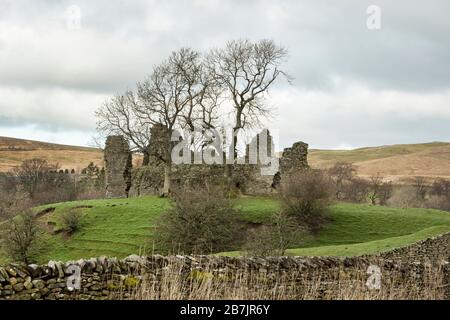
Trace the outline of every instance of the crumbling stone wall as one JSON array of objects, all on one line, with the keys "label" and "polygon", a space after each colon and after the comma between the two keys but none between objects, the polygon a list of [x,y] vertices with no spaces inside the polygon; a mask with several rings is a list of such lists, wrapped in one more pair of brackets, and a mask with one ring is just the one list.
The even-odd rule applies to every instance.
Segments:
[{"label": "crumbling stone wall", "polygon": [[289,148],[285,148],[282,154],[280,161],[280,171],[281,175],[289,173],[291,170],[296,171],[304,169],[309,167],[307,162],[308,148],[308,144],[300,141],[293,144],[293,146]]},{"label": "crumbling stone wall", "polygon": [[[308,167],[307,157],[308,145],[302,142],[297,142],[290,148],[286,148],[278,162],[273,161],[268,165],[260,157],[260,144],[265,143],[266,151],[264,156],[270,159],[274,150],[273,138],[268,130],[264,129],[252,139],[246,147],[245,164],[237,164],[231,165],[231,176],[233,185],[240,193],[251,195],[270,195],[275,193],[283,173],[287,173],[291,170],[300,170]],[[164,165],[168,143],[176,143],[169,141],[170,135],[166,128],[162,125],[154,125],[151,130],[151,138],[148,151],[148,165],[133,169],[131,175],[131,187],[130,194],[135,196],[160,194],[163,187],[164,177]],[[173,164],[172,186],[176,187],[191,186],[194,181],[202,181],[206,176],[210,179],[216,178],[218,183],[227,175],[230,165],[224,164],[209,165],[205,164]],[[124,189],[119,185],[119,191]]]},{"label": "crumbling stone wall", "polygon": [[168,130],[164,125],[160,124],[154,124],[150,130],[150,140],[148,149],[149,157],[149,165],[158,166],[162,164],[166,161],[166,151],[170,142],[171,135]]},{"label": "crumbling stone wall", "polygon": [[270,134],[269,130],[265,129],[253,137],[246,147],[245,161],[247,165],[235,166],[233,173],[236,177],[243,177],[246,179],[241,182],[242,189],[245,194],[254,195],[270,195],[276,193],[274,178],[279,169],[279,159],[275,157],[275,147],[273,142],[273,138]]},{"label": "crumbling stone wall", "polygon": [[[226,278],[241,272],[248,274],[256,274],[265,279],[276,281],[282,276],[287,274],[295,276],[296,286],[300,295],[304,288],[310,288],[309,282],[321,279],[319,291],[323,293],[322,298],[326,299],[338,293],[340,289],[336,282],[336,279],[358,283],[365,282],[368,277],[367,270],[370,265],[380,268],[382,285],[402,287],[405,283],[413,283],[413,289],[419,293],[430,284],[430,266],[434,275],[443,282],[438,285],[444,288],[444,298],[450,299],[450,264],[448,260],[448,244],[450,233],[406,247],[373,256],[341,258],[325,257],[270,257],[266,258],[250,257],[188,256],[162,256],[158,255],[142,257],[133,255],[121,260],[105,257],[93,258],[86,260],[70,261],[66,263],[51,261],[46,265],[26,265],[10,264],[0,268],[0,299],[106,299],[115,297],[118,291],[123,292],[122,299],[131,298],[130,292],[138,286],[144,277],[149,277],[154,281],[160,281],[162,270],[167,270],[166,266],[176,263],[178,267],[174,269],[178,274],[181,270],[182,276],[187,279],[192,273],[204,272]],[[79,289],[74,289],[73,272],[76,267],[80,272]]]},{"label": "crumbling stone wall", "polygon": [[105,164],[105,176],[106,198],[127,197],[131,186],[132,153],[130,151],[128,143],[123,136],[109,136],[106,141],[104,154]]}]

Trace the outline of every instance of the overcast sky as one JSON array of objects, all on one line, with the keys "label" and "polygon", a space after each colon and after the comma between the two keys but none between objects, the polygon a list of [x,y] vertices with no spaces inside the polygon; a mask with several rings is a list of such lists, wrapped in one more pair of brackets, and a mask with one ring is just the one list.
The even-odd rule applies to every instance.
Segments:
[{"label": "overcast sky", "polygon": [[[269,123],[272,130],[278,130],[279,146],[285,147],[301,139],[314,148],[344,148],[413,142],[450,141],[450,2],[446,0],[413,1],[409,0],[272,1],[256,0],[100,1],[48,1],[0,0],[0,136],[9,136],[69,144],[87,145],[95,132],[94,112],[107,97],[132,87],[173,50],[189,45],[200,50],[223,45],[227,40],[239,38],[254,40],[269,38],[289,49],[289,58],[284,67],[295,78],[292,84],[280,82],[271,92],[268,103],[277,109],[277,117]],[[381,10],[381,30],[367,29],[368,5],[377,5]],[[72,14],[67,9],[73,5],[81,9],[80,29],[69,28]]]}]

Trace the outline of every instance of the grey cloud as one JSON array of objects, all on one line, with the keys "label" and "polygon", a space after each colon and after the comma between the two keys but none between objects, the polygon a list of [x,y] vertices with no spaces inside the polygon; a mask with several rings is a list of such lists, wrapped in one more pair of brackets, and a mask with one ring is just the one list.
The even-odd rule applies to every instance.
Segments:
[{"label": "grey cloud", "polygon": [[12,85],[35,86],[45,85],[70,87],[85,90],[113,91],[122,90],[143,78],[153,65],[161,60],[172,50],[187,45],[205,49],[213,45],[220,45],[230,38],[272,38],[290,49],[290,58],[286,67],[296,79],[295,85],[328,90],[334,86],[331,78],[335,75],[359,81],[375,88],[389,88],[403,90],[437,90],[448,87],[450,80],[450,22],[444,12],[450,11],[450,5],[447,1],[420,2],[420,12],[408,1],[377,1],[382,10],[382,31],[369,31],[366,27],[366,9],[373,1],[344,1],[338,5],[327,1],[298,1],[290,0],[277,3],[272,1],[203,1],[137,1],[133,2],[115,1],[79,1],[74,3],[82,9],[82,29],[78,33],[65,30],[64,11],[73,1],[58,2],[48,1],[38,6],[12,3],[4,10],[14,12],[6,22],[19,27],[33,26],[36,30],[47,28],[48,35],[42,34],[44,49],[35,51],[24,52],[5,66],[0,81]]},{"label": "grey cloud", "polygon": [[[19,93],[10,95],[0,105],[0,127],[36,123],[52,130],[53,126],[92,131],[94,125],[93,112],[103,98],[126,89],[145,77],[151,67],[180,46],[190,46],[204,50],[235,38],[270,38],[287,47],[290,53],[285,69],[295,78],[293,88],[322,92],[329,97],[322,108],[316,107],[317,100],[308,101],[302,112],[297,112],[295,101],[288,102],[289,112],[280,114],[283,144],[287,145],[300,137],[316,146],[331,147],[346,143],[359,146],[393,142],[414,142],[420,140],[450,140],[447,130],[449,118],[427,110],[425,102],[415,103],[412,113],[420,111],[421,120],[383,111],[378,112],[379,116],[368,118],[370,112],[366,109],[356,111],[338,107],[350,99],[339,94],[348,86],[356,83],[374,93],[390,91],[424,95],[434,93],[448,100],[446,93],[450,86],[450,32],[450,3],[445,0],[424,1],[388,0],[375,1],[382,8],[382,30],[372,32],[366,28],[366,10],[373,0],[313,1],[286,0],[282,1],[259,0],[243,1],[234,0],[150,1],[95,1],[81,0],[54,1],[8,0],[0,2],[0,92],[5,88],[16,88]],[[82,29],[78,31],[67,31],[65,11],[71,5],[78,5],[82,11]],[[77,112],[71,112],[69,117],[61,117],[60,107],[76,108],[78,103],[82,120],[76,120]],[[39,104],[50,115],[46,118],[32,108],[33,103]],[[286,83],[280,83],[274,91],[281,92],[286,89]],[[400,108],[403,102],[396,98],[392,105]],[[303,125],[297,128],[294,122],[298,120]],[[37,100],[34,94],[35,90],[40,92]],[[414,126],[414,133],[407,127]],[[50,99],[42,99],[48,94]],[[305,121],[300,120],[306,114]]]}]

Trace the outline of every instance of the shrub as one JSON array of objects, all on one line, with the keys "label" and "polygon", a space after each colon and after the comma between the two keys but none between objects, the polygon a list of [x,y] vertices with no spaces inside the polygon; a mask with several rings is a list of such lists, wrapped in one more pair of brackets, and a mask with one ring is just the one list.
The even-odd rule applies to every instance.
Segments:
[{"label": "shrub", "polygon": [[431,189],[431,195],[427,201],[426,204],[427,207],[432,208],[443,210],[450,211],[450,181],[441,178],[437,178],[433,183]]},{"label": "shrub", "polygon": [[81,219],[82,215],[81,211],[75,209],[71,209],[63,214],[62,217],[62,224],[64,229],[70,234],[75,232],[79,230],[81,226]]},{"label": "shrub", "polygon": [[38,234],[38,228],[36,218],[31,210],[28,210],[12,218],[6,222],[2,231],[2,237],[4,250],[12,260],[22,262],[28,265]]},{"label": "shrub", "polygon": [[21,212],[30,207],[30,200],[28,194],[21,189],[15,179],[11,174],[5,173],[0,173],[0,221],[13,217],[17,212]]},{"label": "shrub", "polygon": [[335,185],[335,195],[338,200],[343,200],[348,197],[347,193],[348,191],[346,187],[352,180],[356,173],[356,169],[353,164],[345,162],[337,162],[335,165],[328,169],[328,173],[332,179]]},{"label": "shrub", "polygon": [[[87,168],[83,169],[86,175],[79,180],[74,174],[70,174],[68,169],[64,170],[58,170],[58,165],[50,164],[44,159],[35,158],[23,161],[21,165],[11,171],[8,175],[3,175],[9,179],[0,177],[0,193],[2,185],[6,183],[10,186],[12,182],[14,187],[27,195],[34,206],[52,203],[70,201],[86,198],[85,193],[91,198],[93,194],[99,194],[94,197],[104,197],[104,170],[99,168],[92,163]],[[8,190],[13,190],[13,187],[7,187]]]},{"label": "shrub", "polygon": [[416,193],[416,189],[412,186],[402,186],[396,188],[393,192],[392,196],[387,203],[389,206],[403,208],[414,208],[422,207],[424,203],[417,199]]},{"label": "shrub", "polygon": [[414,182],[413,185],[415,189],[416,197],[418,200],[423,202],[425,199],[427,195],[427,190],[428,186],[427,186],[425,178],[420,176],[418,176],[414,178]]},{"label": "shrub", "polygon": [[280,190],[280,200],[283,212],[287,215],[295,218],[299,224],[314,232],[318,231],[322,225],[326,222],[326,209],[331,203],[334,192],[334,189],[329,177],[321,171],[308,169],[283,177]]},{"label": "shrub", "polygon": [[433,183],[431,189],[431,194],[433,195],[442,196],[450,198],[450,181],[442,179],[443,178],[437,178]]},{"label": "shrub", "polygon": [[379,174],[370,177],[368,197],[373,205],[379,204],[380,205],[386,205],[389,199],[392,195],[393,187],[391,182],[384,182],[383,176]]},{"label": "shrub", "polygon": [[193,253],[200,254],[227,250],[231,249],[233,244],[239,240],[239,226],[236,212],[230,199],[225,197],[222,189],[215,187],[204,187],[196,189],[192,189],[181,191],[175,191],[173,195],[173,203],[172,208],[162,214],[157,223],[154,235],[156,241],[161,249],[166,252],[175,251],[182,253],[189,254]]},{"label": "shrub", "polygon": [[424,205],[428,208],[450,211],[450,198],[443,196],[433,195],[428,198]]},{"label": "shrub", "polygon": [[303,233],[303,229],[294,218],[286,214],[282,211],[275,213],[272,217],[270,225],[264,226],[252,231],[247,238],[244,248],[248,255],[253,256],[281,256],[285,255],[287,249],[292,245],[299,242]]},{"label": "shrub", "polygon": [[344,200],[357,203],[367,202],[368,197],[370,189],[369,182],[361,178],[354,177],[342,186],[344,196],[343,199]]}]

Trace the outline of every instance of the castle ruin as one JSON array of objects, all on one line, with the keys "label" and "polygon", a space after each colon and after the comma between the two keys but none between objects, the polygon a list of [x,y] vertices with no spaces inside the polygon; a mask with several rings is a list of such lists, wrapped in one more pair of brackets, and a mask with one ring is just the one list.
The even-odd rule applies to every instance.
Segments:
[{"label": "castle ruin", "polygon": [[123,136],[109,136],[106,141],[104,157],[105,163],[105,178],[106,198],[117,198],[128,197],[131,186],[132,155],[128,143]]},{"label": "castle ruin", "polygon": [[[308,150],[308,144],[301,142],[295,142],[292,147],[285,149],[281,157],[275,161],[270,162],[271,157],[275,157],[273,139],[268,130],[264,129],[252,139],[246,147],[245,164],[173,164],[172,169],[172,187],[192,187],[207,180],[214,181],[221,181],[231,170],[231,183],[234,189],[242,194],[255,195],[269,195],[277,192],[277,187],[283,174],[287,173],[292,170],[296,171],[308,168],[307,156]],[[105,150],[107,196],[112,197],[136,196],[145,195],[157,195],[161,193],[164,182],[164,163],[168,140],[169,136],[165,127],[156,125],[152,127],[148,153],[149,159],[148,164],[137,168],[131,168],[131,155],[128,145],[123,137],[117,136],[108,137]],[[260,146],[267,143],[266,147],[260,153]]]}]

